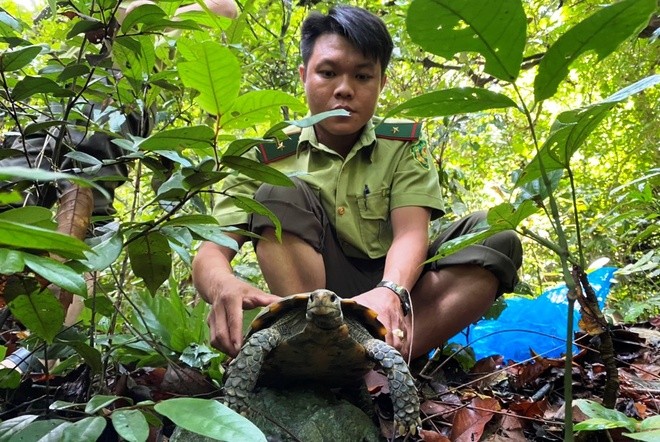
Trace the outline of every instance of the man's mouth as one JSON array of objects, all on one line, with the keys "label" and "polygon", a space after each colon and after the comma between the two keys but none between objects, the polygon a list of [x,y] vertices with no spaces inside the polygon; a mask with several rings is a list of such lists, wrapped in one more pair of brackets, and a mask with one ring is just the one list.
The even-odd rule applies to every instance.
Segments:
[{"label": "man's mouth", "polygon": [[332,109],[334,110],[336,110],[340,109],[345,110],[351,114],[355,112],[353,109],[347,106],[337,106]]}]

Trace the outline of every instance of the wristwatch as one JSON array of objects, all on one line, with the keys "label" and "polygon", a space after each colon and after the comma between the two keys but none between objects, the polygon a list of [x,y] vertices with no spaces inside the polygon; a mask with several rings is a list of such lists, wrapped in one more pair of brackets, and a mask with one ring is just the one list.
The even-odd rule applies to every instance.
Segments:
[{"label": "wristwatch", "polygon": [[377,284],[377,287],[385,287],[393,291],[399,297],[401,304],[404,316],[408,315],[411,310],[411,300],[409,291],[405,288],[391,281],[387,280],[383,280]]}]

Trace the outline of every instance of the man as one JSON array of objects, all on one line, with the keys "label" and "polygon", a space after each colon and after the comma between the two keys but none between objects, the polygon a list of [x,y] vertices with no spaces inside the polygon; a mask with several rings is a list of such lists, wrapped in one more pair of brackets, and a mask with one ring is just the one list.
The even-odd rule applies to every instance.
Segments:
[{"label": "man", "polygon": [[[228,192],[253,196],[277,215],[283,226],[282,242],[277,241],[272,223],[265,216],[249,216],[235,208],[227,196],[214,209],[221,224],[244,227],[262,237],[253,240],[259,265],[272,294],[268,294],[234,276],[230,263],[237,252],[210,242],[203,243],[193,263],[193,280],[201,296],[213,306],[209,319],[213,345],[230,355],[236,355],[242,343],[242,310],[268,305],[283,296],[325,287],[375,310],[389,332],[386,339],[406,356],[417,357],[438,346],[473,321],[478,320],[500,293],[512,290],[522,258],[520,242],[513,232],[506,232],[425,267],[421,264],[445,241],[465,233],[483,218],[483,213],[454,223],[429,249],[428,225],[430,220],[442,214],[439,183],[427,149],[416,133],[417,126],[409,123],[383,124],[373,117],[378,98],[386,82],[385,72],[392,52],[392,40],[382,20],[362,9],[345,6],[332,8],[327,15],[312,13],[303,23],[301,46],[303,64],[299,69],[311,115],[335,109],[346,109],[351,116],[329,118],[292,136],[282,149],[262,152],[261,159],[284,172],[298,172],[294,188],[265,185],[259,186],[244,177],[230,177],[224,185]],[[240,246],[248,239],[244,236],[230,233]],[[413,312],[408,315],[408,290]]]}]

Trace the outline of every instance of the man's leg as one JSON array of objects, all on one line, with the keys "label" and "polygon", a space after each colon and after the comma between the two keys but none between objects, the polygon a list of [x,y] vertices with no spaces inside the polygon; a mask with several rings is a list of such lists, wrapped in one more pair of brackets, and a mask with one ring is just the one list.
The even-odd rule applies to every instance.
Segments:
[{"label": "man's leg", "polygon": [[[522,248],[519,239],[513,231],[505,231],[488,238],[480,244],[473,245],[438,260],[428,266],[411,293],[414,313],[413,357],[421,356],[433,348],[443,345],[447,340],[464,328],[481,318],[499,295],[513,290],[518,280],[517,271],[522,263]],[[436,239],[430,249],[430,256],[434,255],[442,243],[474,231],[485,218],[485,212],[478,212],[454,223]]]}]

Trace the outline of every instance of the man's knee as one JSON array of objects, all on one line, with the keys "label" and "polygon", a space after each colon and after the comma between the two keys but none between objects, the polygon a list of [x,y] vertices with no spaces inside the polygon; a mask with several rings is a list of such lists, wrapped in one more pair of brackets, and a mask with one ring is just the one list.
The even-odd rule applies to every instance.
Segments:
[{"label": "man's knee", "polygon": [[522,264],[522,255],[523,255],[521,242],[519,237],[513,230],[506,230],[498,233],[486,239],[482,244],[497,251],[510,258],[516,269],[520,268]]}]

